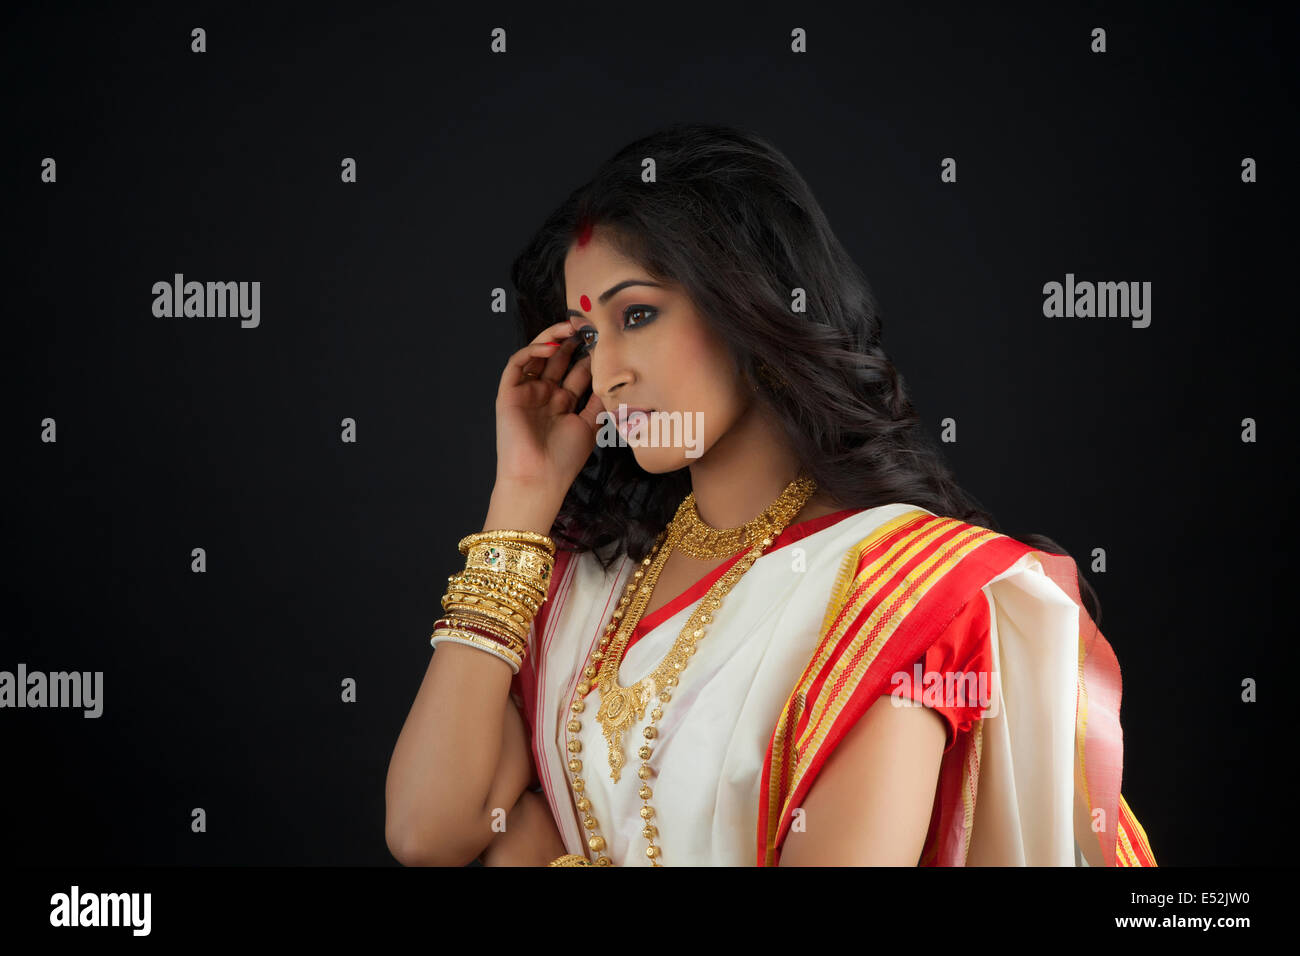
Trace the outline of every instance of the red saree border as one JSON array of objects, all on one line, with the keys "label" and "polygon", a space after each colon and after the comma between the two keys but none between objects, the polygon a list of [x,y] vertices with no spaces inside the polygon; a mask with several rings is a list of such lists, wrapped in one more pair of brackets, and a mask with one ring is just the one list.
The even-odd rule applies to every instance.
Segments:
[{"label": "red saree border", "polygon": [[1117,836],[1116,865],[1130,867],[1158,867],[1145,831],[1133,813],[1124,797],[1120,793],[1119,800],[1120,811]]},{"label": "red saree border", "polygon": [[846,554],[845,566],[854,565],[851,576],[838,581],[823,637],[786,703],[771,738],[761,780],[757,840],[757,865],[778,865],[780,849],[797,808],[836,745],[881,691],[892,672],[911,666],[966,603],[972,590],[1019,558],[1029,548],[993,531],[915,509],[886,522]]},{"label": "red saree border", "polygon": [[[977,590],[1028,553],[1036,552],[1046,572],[1080,608],[1080,698],[1076,711],[1079,774],[1082,780],[1085,751],[1100,782],[1081,784],[1089,806],[1114,807],[1112,831],[1097,834],[1107,865],[1155,866],[1145,833],[1118,791],[1123,747],[1118,732],[1119,681],[1113,652],[1080,604],[1072,558],[1044,553],[1004,535],[954,519],[913,510],[885,523],[848,552],[827,610],[822,639],[787,700],[769,742],[760,785],[756,861],[758,866],[775,866],[794,813],[837,744],[882,691],[889,675],[920,657]],[[962,813],[945,813],[927,853],[933,861],[939,842],[948,847],[940,863],[964,864],[974,810],[981,724],[977,721],[966,752],[975,763],[961,771]],[[1094,726],[1085,734],[1086,688],[1094,693]]]}]

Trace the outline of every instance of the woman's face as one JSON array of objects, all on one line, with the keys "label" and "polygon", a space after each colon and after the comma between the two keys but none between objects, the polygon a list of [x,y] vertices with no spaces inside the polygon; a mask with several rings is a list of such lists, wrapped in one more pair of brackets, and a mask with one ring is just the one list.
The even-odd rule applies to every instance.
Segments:
[{"label": "woman's face", "polygon": [[642,267],[613,249],[597,226],[585,246],[572,245],[565,261],[565,290],[567,307],[581,353],[589,354],[593,391],[613,418],[607,430],[618,424],[619,404],[664,414],[650,416],[654,421],[632,419],[623,439],[630,445],[639,465],[649,473],[666,473],[699,461],[748,409],[752,400],[725,346],[678,286],[658,284]]}]

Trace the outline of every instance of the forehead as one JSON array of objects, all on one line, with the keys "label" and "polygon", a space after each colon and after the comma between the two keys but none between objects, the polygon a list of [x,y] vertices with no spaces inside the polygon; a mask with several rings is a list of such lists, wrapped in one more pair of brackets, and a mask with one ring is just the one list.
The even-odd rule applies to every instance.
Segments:
[{"label": "forehead", "polygon": [[[609,282],[597,289],[594,285],[607,279],[615,272],[626,273],[622,278],[645,272],[637,262],[620,252],[609,240],[608,235],[596,228],[589,241],[582,245],[576,240],[570,244],[564,263],[564,274],[566,286],[570,297],[585,293],[593,298],[614,282]],[[581,284],[584,288],[575,288]]]}]

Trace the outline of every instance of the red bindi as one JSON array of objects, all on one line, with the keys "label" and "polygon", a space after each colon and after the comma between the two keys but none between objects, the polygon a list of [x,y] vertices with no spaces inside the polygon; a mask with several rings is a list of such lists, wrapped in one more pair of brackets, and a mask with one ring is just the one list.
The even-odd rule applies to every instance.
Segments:
[{"label": "red bindi", "polygon": [[581,309],[585,312],[591,311],[591,301],[587,295],[584,294],[580,296],[580,303]]}]

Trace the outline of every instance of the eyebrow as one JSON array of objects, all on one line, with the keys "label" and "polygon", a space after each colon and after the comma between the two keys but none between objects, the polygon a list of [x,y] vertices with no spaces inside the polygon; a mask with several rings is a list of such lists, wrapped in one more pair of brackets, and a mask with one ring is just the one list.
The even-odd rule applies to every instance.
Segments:
[{"label": "eyebrow", "polygon": [[[610,298],[625,288],[633,286],[649,286],[657,288],[667,288],[661,283],[637,279],[629,279],[616,284],[598,297],[598,303],[602,305],[606,304]],[[582,318],[586,317],[584,313],[578,310],[570,308],[566,311],[568,316]]]}]

